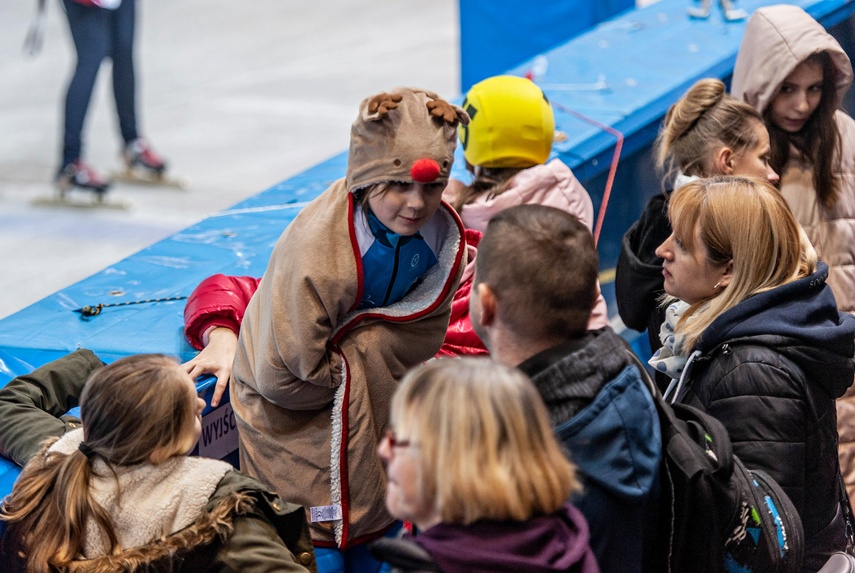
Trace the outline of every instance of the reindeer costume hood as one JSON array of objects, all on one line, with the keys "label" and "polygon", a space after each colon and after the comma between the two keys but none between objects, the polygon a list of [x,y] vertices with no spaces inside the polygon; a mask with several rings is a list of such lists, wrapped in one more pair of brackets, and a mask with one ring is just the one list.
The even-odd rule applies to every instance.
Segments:
[{"label": "reindeer costume hood", "polygon": [[241,469],[270,485],[287,500],[305,506],[313,518],[311,529],[316,544],[349,547],[380,535],[394,520],[385,509],[385,472],[375,450],[388,421],[390,401],[399,380],[408,369],[433,357],[441,346],[449,320],[452,299],[465,266],[465,246],[462,223],[456,213],[444,202],[427,224],[443,230],[438,242],[437,262],[401,300],[387,306],[358,310],[364,283],[362,261],[355,225],[356,191],[381,181],[430,182],[447,179],[456,142],[456,124],[469,118],[464,112],[424,90],[400,89],[364,100],[355,124],[347,177],[336,182],[300,212],[276,243],[263,279],[248,305],[241,327],[230,388],[232,404],[239,429]]},{"label": "reindeer costume hood", "polygon": [[437,182],[446,183],[449,177],[457,140],[457,124],[469,124],[469,117],[464,110],[443,100],[433,92],[412,88],[397,88],[388,93],[383,93],[364,99],[360,105],[359,114],[352,126],[346,178],[348,192],[354,192],[373,184],[387,181],[432,183]]}]

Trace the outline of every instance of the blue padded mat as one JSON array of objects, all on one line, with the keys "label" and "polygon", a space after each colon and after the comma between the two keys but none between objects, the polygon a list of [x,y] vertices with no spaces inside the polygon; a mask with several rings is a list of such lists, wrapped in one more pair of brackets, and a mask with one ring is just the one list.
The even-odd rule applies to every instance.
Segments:
[{"label": "blue padded mat", "polygon": [[[186,360],[196,354],[183,337],[183,300],[105,308],[100,315],[84,321],[73,310],[85,306],[187,296],[203,278],[215,273],[262,276],[277,238],[306,202],[312,200],[345,172],[346,154],[341,154],[141,251],[0,321],[0,387],[12,378],[81,347],[90,348],[106,361],[141,352],[161,352]],[[520,75],[536,70],[535,78],[556,106],[557,129],[568,135],[552,152],[570,166],[588,189],[598,209],[602,196],[603,174],[608,170],[616,138],[562,110],[574,110],[620,131],[625,137],[623,156],[599,248],[605,278],[615,261],[622,233],[639,214],[629,169],[632,153],[648,148],[668,106],[700,77],[729,77],[744,27],[744,22],[725,22],[716,7],[708,20],[691,20],[685,12],[691,1],[665,0],[648,8],[629,11],[509,72]],[[855,10],[855,0],[794,1],[827,26],[835,25]],[[0,458],[0,496],[8,492],[18,469]],[[738,7],[751,11],[770,2],[739,0]],[[604,278],[603,290],[614,310],[613,289]],[[454,176],[467,180],[462,161],[455,163]],[[199,388],[209,393],[210,381]]]}]

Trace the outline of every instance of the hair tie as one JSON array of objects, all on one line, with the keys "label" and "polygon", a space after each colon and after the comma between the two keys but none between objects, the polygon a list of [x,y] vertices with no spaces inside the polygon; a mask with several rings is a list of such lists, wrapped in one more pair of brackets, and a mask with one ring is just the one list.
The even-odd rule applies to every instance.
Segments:
[{"label": "hair tie", "polygon": [[90,459],[94,456],[96,452],[89,445],[84,442],[81,442],[78,447],[78,450],[82,453],[89,459]]}]

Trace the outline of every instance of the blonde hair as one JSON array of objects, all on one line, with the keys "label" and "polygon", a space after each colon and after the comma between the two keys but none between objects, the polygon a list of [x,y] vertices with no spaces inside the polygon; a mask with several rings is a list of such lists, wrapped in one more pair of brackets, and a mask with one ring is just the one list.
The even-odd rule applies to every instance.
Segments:
[{"label": "blonde hair", "polygon": [[676,331],[685,336],[684,351],[691,351],[706,328],[720,315],[753,295],[770,290],[813,273],[816,269],[817,257],[813,247],[779,192],[765,180],[747,177],[721,176],[692,182],[675,191],[669,203],[668,214],[675,235],[680,237],[686,249],[691,251],[694,247],[696,229],[706,251],[709,263],[717,268],[732,262],[733,268],[730,283],[711,297],[691,305],[678,322]]},{"label": "blonde hair", "polygon": [[422,498],[434,505],[441,520],[446,523],[470,524],[480,519],[523,520],[558,510],[572,493],[580,489],[575,474],[575,467],[563,453],[553,434],[546,408],[531,381],[519,371],[484,358],[437,359],[409,372],[402,381],[392,400],[391,421],[419,448]]},{"label": "blonde hair", "polygon": [[[195,393],[190,392],[176,361],[163,355],[136,355],[118,360],[95,371],[86,383],[80,399],[80,407],[85,443],[91,452],[111,466],[127,466],[149,461],[151,456],[166,458],[185,453],[194,444],[188,443],[195,417]],[[109,540],[110,552],[116,550],[118,543],[111,516],[91,497],[90,486],[94,472],[91,459],[78,449],[70,454],[46,451],[56,438],[45,442],[40,451],[24,468],[11,493],[0,507],[0,520],[6,522],[9,539],[26,560],[27,572],[44,573],[67,566],[81,553],[87,521],[94,521]]]},{"label": "blonde hair", "polygon": [[757,145],[756,127],[764,125],[762,116],[753,107],[726,94],[725,86],[719,79],[705,78],[695,83],[667,112],[655,144],[657,168],[665,172],[666,179],[670,179],[677,170],[686,175],[703,177],[715,174],[715,168],[710,164],[711,152],[716,147],[725,146],[739,154]]}]

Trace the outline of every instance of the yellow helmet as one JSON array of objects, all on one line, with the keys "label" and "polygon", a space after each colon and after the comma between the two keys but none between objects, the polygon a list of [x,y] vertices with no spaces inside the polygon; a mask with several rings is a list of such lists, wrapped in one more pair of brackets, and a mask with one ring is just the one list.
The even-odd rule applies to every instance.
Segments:
[{"label": "yellow helmet", "polygon": [[503,75],[486,79],[472,86],[465,98],[462,106],[470,115],[470,122],[467,126],[459,125],[458,130],[465,157],[469,164],[488,168],[525,167],[545,163],[550,153],[554,137],[555,121],[551,106],[543,91],[534,83],[526,78]]}]

